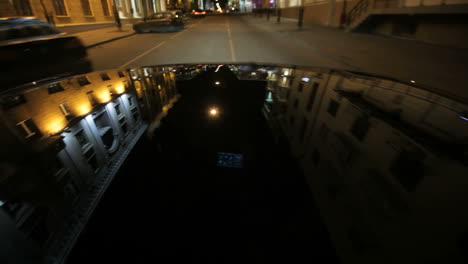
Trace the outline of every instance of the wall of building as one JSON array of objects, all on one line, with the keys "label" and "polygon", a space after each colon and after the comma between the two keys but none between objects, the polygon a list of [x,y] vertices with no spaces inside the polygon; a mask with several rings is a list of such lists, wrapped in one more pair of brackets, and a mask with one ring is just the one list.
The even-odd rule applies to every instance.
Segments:
[{"label": "wall of building", "polygon": [[[15,230],[42,247],[44,251],[39,253],[39,258],[49,254],[49,249],[56,254],[67,251],[65,245],[71,240],[67,236],[74,233],[75,228],[84,228],[74,217],[82,220],[93,205],[90,201],[97,199],[96,191],[100,190],[122,163],[122,155],[127,154],[141,134],[140,131],[146,127],[148,122],[154,122],[150,113],[158,112],[155,105],[159,104],[161,111],[167,110],[177,93],[175,89],[175,76],[166,69],[150,69],[139,77],[133,72],[124,71],[98,72],[44,84],[40,86],[5,92],[0,95],[0,126],[1,130],[0,145],[9,147],[0,149],[0,212],[6,212],[16,226]],[[152,98],[145,98],[149,104],[144,105],[138,93],[157,91]],[[0,243],[10,243],[2,239],[8,239],[9,233],[0,228]],[[144,81],[144,90],[140,91],[134,85],[134,81]]]},{"label": "wall of building", "polygon": [[[464,263],[464,248],[459,242],[466,237],[468,215],[456,209],[457,205],[467,203],[468,197],[464,190],[468,181],[462,176],[468,173],[462,157],[451,157],[440,147],[449,142],[466,142],[467,128],[464,120],[459,118],[459,113],[466,111],[466,105],[413,86],[390,81],[333,72],[321,72],[317,70],[280,69],[277,75],[270,78],[268,88],[274,95],[264,103],[271,109],[267,117],[272,127],[279,127],[279,131],[289,140],[292,153],[301,160],[301,164],[337,250],[344,263],[395,263],[399,262],[418,263],[441,262]],[[317,83],[313,105],[307,110],[308,98],[312,92],[313,83]],[[404,166],[406,157],[411,157],[411,162]],[[396,113],[399,117],[396,123],[394,117]],[[345,91],[356,96],[349,95],[340,91]],[[366,129],[355,129],[356,125]],[[305,76],[309,82],[302,81]]]}]

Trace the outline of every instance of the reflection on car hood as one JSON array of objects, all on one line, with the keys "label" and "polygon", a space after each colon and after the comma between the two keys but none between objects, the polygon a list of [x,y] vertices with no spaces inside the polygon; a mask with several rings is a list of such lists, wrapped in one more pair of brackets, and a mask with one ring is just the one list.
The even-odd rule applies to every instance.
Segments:
[{"label": "reflection on car hood", "polygon": [[[178,160],[196,156],[199,163],[189,163],[193,166],[210,166],[246,170],[260,160],[261,148],[273,148],[277,145],[286,146],[304,174],[320,206],[326,208],[331,201],[354,202],[347,196],[352,196],[361,211],[379,220],[404,216],[411,218],[411,210],[428,208],[420,201],[436,201],[439,211],[456,203],[467,202],[466,189],[468,178],[468,105],[461,98],[416,84],[410,80],[406,82],[359,73],[329,69],[280,65],[235,64],[179,64],[143,67],[93,73],[57,80],[33,83],[0,93],[0,125],[4,134],[2,145],[12,147],[2,149],[1,158],[3,163],[21,164],[22,150],[53,153],[67,147],[67,137],[81,133],[73,128],[85,119],[94,120],[108,155],[118,151],[119,145],[108,140],[107,132],[114,130],[114,134],[127,139],[131,127],[148,124],[147,135],[157,141],[167,139],[159,144],[175,150],[166,154]],[[458,212],[444,212],[444,218],[432,215],[443,225],[458,230],[468,218]],[[4,173],[0,182],[5,182],[15,176],[15,170],[3,166]],[[465,219],[458,224],[446,222],[452,218]],[[412,228],[411,224],[402,224],[401,233]],[[328,218],[334,214],[323,209]],[[101,118],[106,111],[110,113],[108,117]],[[124,114],[121,106],[130,110]],[[442,195],[437,185],[444,190]]]}]

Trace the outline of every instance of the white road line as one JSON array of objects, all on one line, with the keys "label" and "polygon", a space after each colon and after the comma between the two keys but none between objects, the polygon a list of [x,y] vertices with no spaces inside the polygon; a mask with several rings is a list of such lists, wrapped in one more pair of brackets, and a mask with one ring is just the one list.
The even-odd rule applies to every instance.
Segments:
[{"label": "white road line", "polygon": [[236,62],[236,57],[234,49],[234,46],[232,38],[230,26],[229,22],[228,21],[226,25],[227,27],[228,37],[230,48],[231,60],[234,62]]},{"label": "white road line", "polygon": [[187,31],[182,31],[180,32],[179,32],[174,35],[169,38],[172,39],[173,39],[185,32]]},{"label": "white road line", "polygon": [[124,64],[119,67],[119,68],[123,68],[134,62],[144,56],[148,54],[154,50],[162,46],[167,41],[163,41],[156,46],[148,50],[141,54]]}]

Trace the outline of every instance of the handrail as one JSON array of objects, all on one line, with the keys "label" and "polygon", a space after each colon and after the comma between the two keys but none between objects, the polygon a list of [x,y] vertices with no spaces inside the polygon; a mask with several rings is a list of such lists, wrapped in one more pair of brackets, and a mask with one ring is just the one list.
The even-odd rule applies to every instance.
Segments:
[{"label": "handrail", "polygon": [[372,0],[360,0],[348,13],[346,20],[346,24],[349,26],[353,22],[365,12],[366,12],[370,5],[369,2]]}]

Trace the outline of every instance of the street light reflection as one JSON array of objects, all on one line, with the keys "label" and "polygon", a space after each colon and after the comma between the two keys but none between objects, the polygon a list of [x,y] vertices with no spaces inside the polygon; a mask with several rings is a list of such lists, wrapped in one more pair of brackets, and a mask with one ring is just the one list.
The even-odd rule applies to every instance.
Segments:
[{"label": "street light reflection", "polygon": [[209,115],[212,117],[217,117],[219,114],[219,110],[215,107],[213,107],[209,109]]}]

